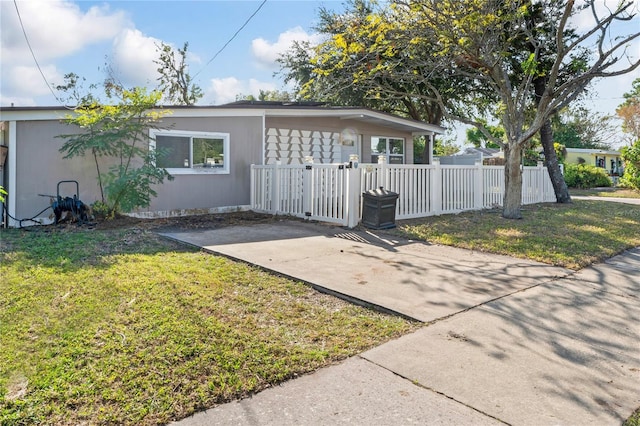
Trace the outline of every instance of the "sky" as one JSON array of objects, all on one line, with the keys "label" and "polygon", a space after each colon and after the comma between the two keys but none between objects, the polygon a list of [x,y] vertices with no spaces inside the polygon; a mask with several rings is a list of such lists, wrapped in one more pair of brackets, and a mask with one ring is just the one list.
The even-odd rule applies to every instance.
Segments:
[{"label": "sky", "polygon": [[[343,10],[343,0],[306,1],[302,0],[233,1],[97,1],[43,0],[0,0],[0,106],[52,106],[61,105],[48,87],[63,83],[63,75],[73,72],[86,79],[86,85],[104,80],[105,63],[109,63],[124,86],[156,86],[157,66],[153,61],[157,56],[156,44],[163,42],[177,48],[189,42],[189,73],[204,92],[200,105],[218,105],[235,101],[238,95],[258,95],[260,90],[287,90],[280,77],[273,74],[280,69],[275,59],[288,48],[293,40],[320,41],[320,36],[314,32],[320,6],[339,12]],[[640,77],[640,69],[632,73],[598,82],[584,103],[590,109],[606,114],[614,114],[634,79]],[[640,31],[640,15],[618,27],[621,33]],[[640,58],[640,39],[627,49],[632,58]],[[600,7],[613,6],[618,0],[599,0]],[[27,38],[43,74],[43,78],[28,47]],[[636,10],[640,9],[640,0],[635,0]],[[24,33],[18,18],[18,11],[22,21]],[[227,42],[226,47],[214,58]]]}]

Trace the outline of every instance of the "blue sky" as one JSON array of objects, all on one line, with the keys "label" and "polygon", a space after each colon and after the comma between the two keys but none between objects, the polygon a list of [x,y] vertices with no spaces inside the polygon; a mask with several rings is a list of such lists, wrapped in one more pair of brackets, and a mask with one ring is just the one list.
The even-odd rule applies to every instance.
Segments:
[{"label": "blue sky", "polygon": [[[238,35],[212,63],[206,64],[258,8],[263,1],[117,1],[105,2],[52,0],[42,1],[18,1],[18,7],[28,38],[47,81],[53,84],[61,83],[63,74],[74,72],[86,78],[88,82],[100,82],[104,76],[103,69],[107,56],[123,83],[137,85],[155,81],[157,77],[153,60],[156,54],[155,44],[161,41],[180,48],[185,41],[189,42],[189,62],[191,76],[198,74],[196,81],[206,92],[201,104],[220,104],[235,100],[237,94],[258,94],[260,89],[282,89],[282,83],[272,75],[278,68],[274,59],[289,46],[292,40],[318,39],[312,30],[320,5],[336,11],[342,9],[341,1],[268,0]],[[4,105],[57,105],[56,101],[39,74],[24,39],[13,0],[0,0],[2,41],[0,103]]]},{"label": "blue sky", "polygon": [[[341,0],[308,1],[304,0],[268,0],[240,33],[212,63],[205,65],[258,8],[263,1],[114,1],[24,0],[17,2],[27,36],[47,81],[52,84],[60,84],[65,73],[74,72],[84,77],[91,83],[98,83],[104,78],[103,67],[108,58],[122,82],[128,85],[154,85],[157,76],[153,62],[156,53],[155,44],[161,41],[179,47],[188,40],[190,73],[206,94],[199,104],[222,104],[235,100],[237,94],[258,94],[260,90],[286,89],[273,74],[278,68],[274,58],[288,48],[292,40],[319,40],[313,29],[321,6],[338,11],[344,8]],[[47,106],[58,104],[37,69],[29,51],[18,20],[13,0],[0,0],[1,37],[0,74],[0,105]],[[622,94],[628,91],[634,78],[640,77],[640,69],[634,73],[606,80],[596,85],[590,100],[584,102],[588,107],[606,114],[613,114],[622,100]],[[623,34],[640,30],[640,16],[618,28]],[[640,58],[640,40],[628,48],[629,55]],[[601,6],[614,5],[618,0],[600,0]],[[640,1],[636,0],[636,10]]]}]

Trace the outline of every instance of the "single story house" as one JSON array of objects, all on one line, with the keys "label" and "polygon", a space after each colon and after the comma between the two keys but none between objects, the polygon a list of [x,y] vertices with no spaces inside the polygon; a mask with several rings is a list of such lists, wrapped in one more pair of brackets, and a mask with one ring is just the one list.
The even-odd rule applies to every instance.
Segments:
[{"label": "single story house", "polygon": [[565,162],[568,164],[587,164],[606,169],[610,175],[616,175],[621,174],[622,165],[622,161],[620,152],[612,150],[591,149],[573,148],[566,148],[566,155]]},{"label": "single story house", "polygon": [[503,165],[504,153],[502,150],[494,148],[474,147],[467,147],[461,152],[448,156],[440,156],[439,159],[441,165],[475,165],[478,160],[481,164],[492,165],[498,163]]},{"label": "single story house", "polygon": [[[158,194],[149,207],[132,213],[142,217],[157,217],[248,209],[250,201],[250,164],[301,164],[307,156],[317,163],[347,162],[352,154],[358,154],[361,163],[376,162],[380,154],[391,164],[413,162],[413,137],[426,136],[432,153],[433,137],[444,132],[442,127],[360,107],[333,107],[311,102],[267,102],[241,101],[221,106],[170,106],[171,113],[162,118],[161,129],[150,131],[149,148],[160,147],[169,148],[170,153],[161,164],[176,178],[154,188]],[[94,162],[91,156],[64,159],[60,149],[64,140],[55,136],[81,131],[64,123],[62,119],[73,111],[60,107],[0,107],[0,145],[6,146],[7,159],[0,170],[0,183],[8,192],[5,204],[7,212],[16,219],[30,218],[49,204],[49,199],[38,194],[56,195],[58,182],[70,180],[79,182],[79,199],[88,205],[100,198]],[[59,191],[62,196],[75,194],[75,186],[65,186]],[[45,223],[51,223],[49,210],[38,217]],[[8,226],[16,226],[17,222],[9,218]]]}]

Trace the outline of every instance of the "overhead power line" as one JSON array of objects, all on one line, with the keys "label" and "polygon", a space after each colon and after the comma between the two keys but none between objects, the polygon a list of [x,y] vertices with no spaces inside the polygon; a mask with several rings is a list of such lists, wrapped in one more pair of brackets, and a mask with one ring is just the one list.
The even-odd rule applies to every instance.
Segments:
[{"label": "overhead power line", "polygon": [[16,10],[19,22],[25,39],[30,52],[38,70],[44,81],[47,87],[54,97],[59,104],[64,105],[64,104],[58,97],[47,80],[39,64],[31,45],[24,26],[16,0],[13,0],[14,5]]},{"label": "overhead power line", "polygon": [[235,38],[248,24],[251,20],[261,9],[268,0],[263,0],[261,4],[257,8],[247,19],[243,24],[233,35],[213,56],[205,65],[205,66],[194,75],[194,78],[202,72],[211,62],[215,60],[218,55],[232,42]]}]

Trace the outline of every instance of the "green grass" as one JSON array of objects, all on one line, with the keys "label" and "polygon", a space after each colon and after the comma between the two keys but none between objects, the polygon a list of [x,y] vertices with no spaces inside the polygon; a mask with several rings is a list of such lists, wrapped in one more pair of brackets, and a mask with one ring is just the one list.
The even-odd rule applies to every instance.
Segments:
[{"label": "green grass", "polygon": [[636,191],[631,189],[615,188],[595,188],[591,189],[570,189],[570,194],[577,196],[593,196],[606,197],[629,198],[640,198],[640,191]]},{"label": "green grass", "polygon": [[[358,353],[415,329],[420,325],[359,307],[316,292],[307,286],[253,268],[173,243],[142,229],[95,230],[46,227],[32,230],[0,230],[0,424],[163,424],[223,402],[232,401]],[[542,204],[523,207],[524,220],[504,220],[498,211],[474,212],[399,222],[395,232],[414,239],[537,260],[576,269],[640,245],[640,206],[594,201],[576,201],[571,205]],[[638,411],[624,425],[638,425]]]},{"label": "green grass", "polygon": [[163,424],[226,401],[240,398],[360,352],[415,329],[418,324],[356,306],[319,293],[306,286],[239,263],[180,246],[140,229],[103,231],[79,230],[71,232],[39,227],[36,231],[0,230],[0,420],[0,424]]},{"label": "green grass", "polygon": [[508,220],[501,217],[500,211],[496,210],[463,213],[458,215],[446,215],[399,222],[395,232],[412,239],[529,259],[573,269],[579,269],[595,262],[599,262],[623,251],[640,245],[640,206],[601,201],[577,200],[571,205],[553,204],[523,206],[523,220]]},{"label": "green grass", "polygon": [[623,422],[623,426],[640,426],[640,406],[630,417]]}]

